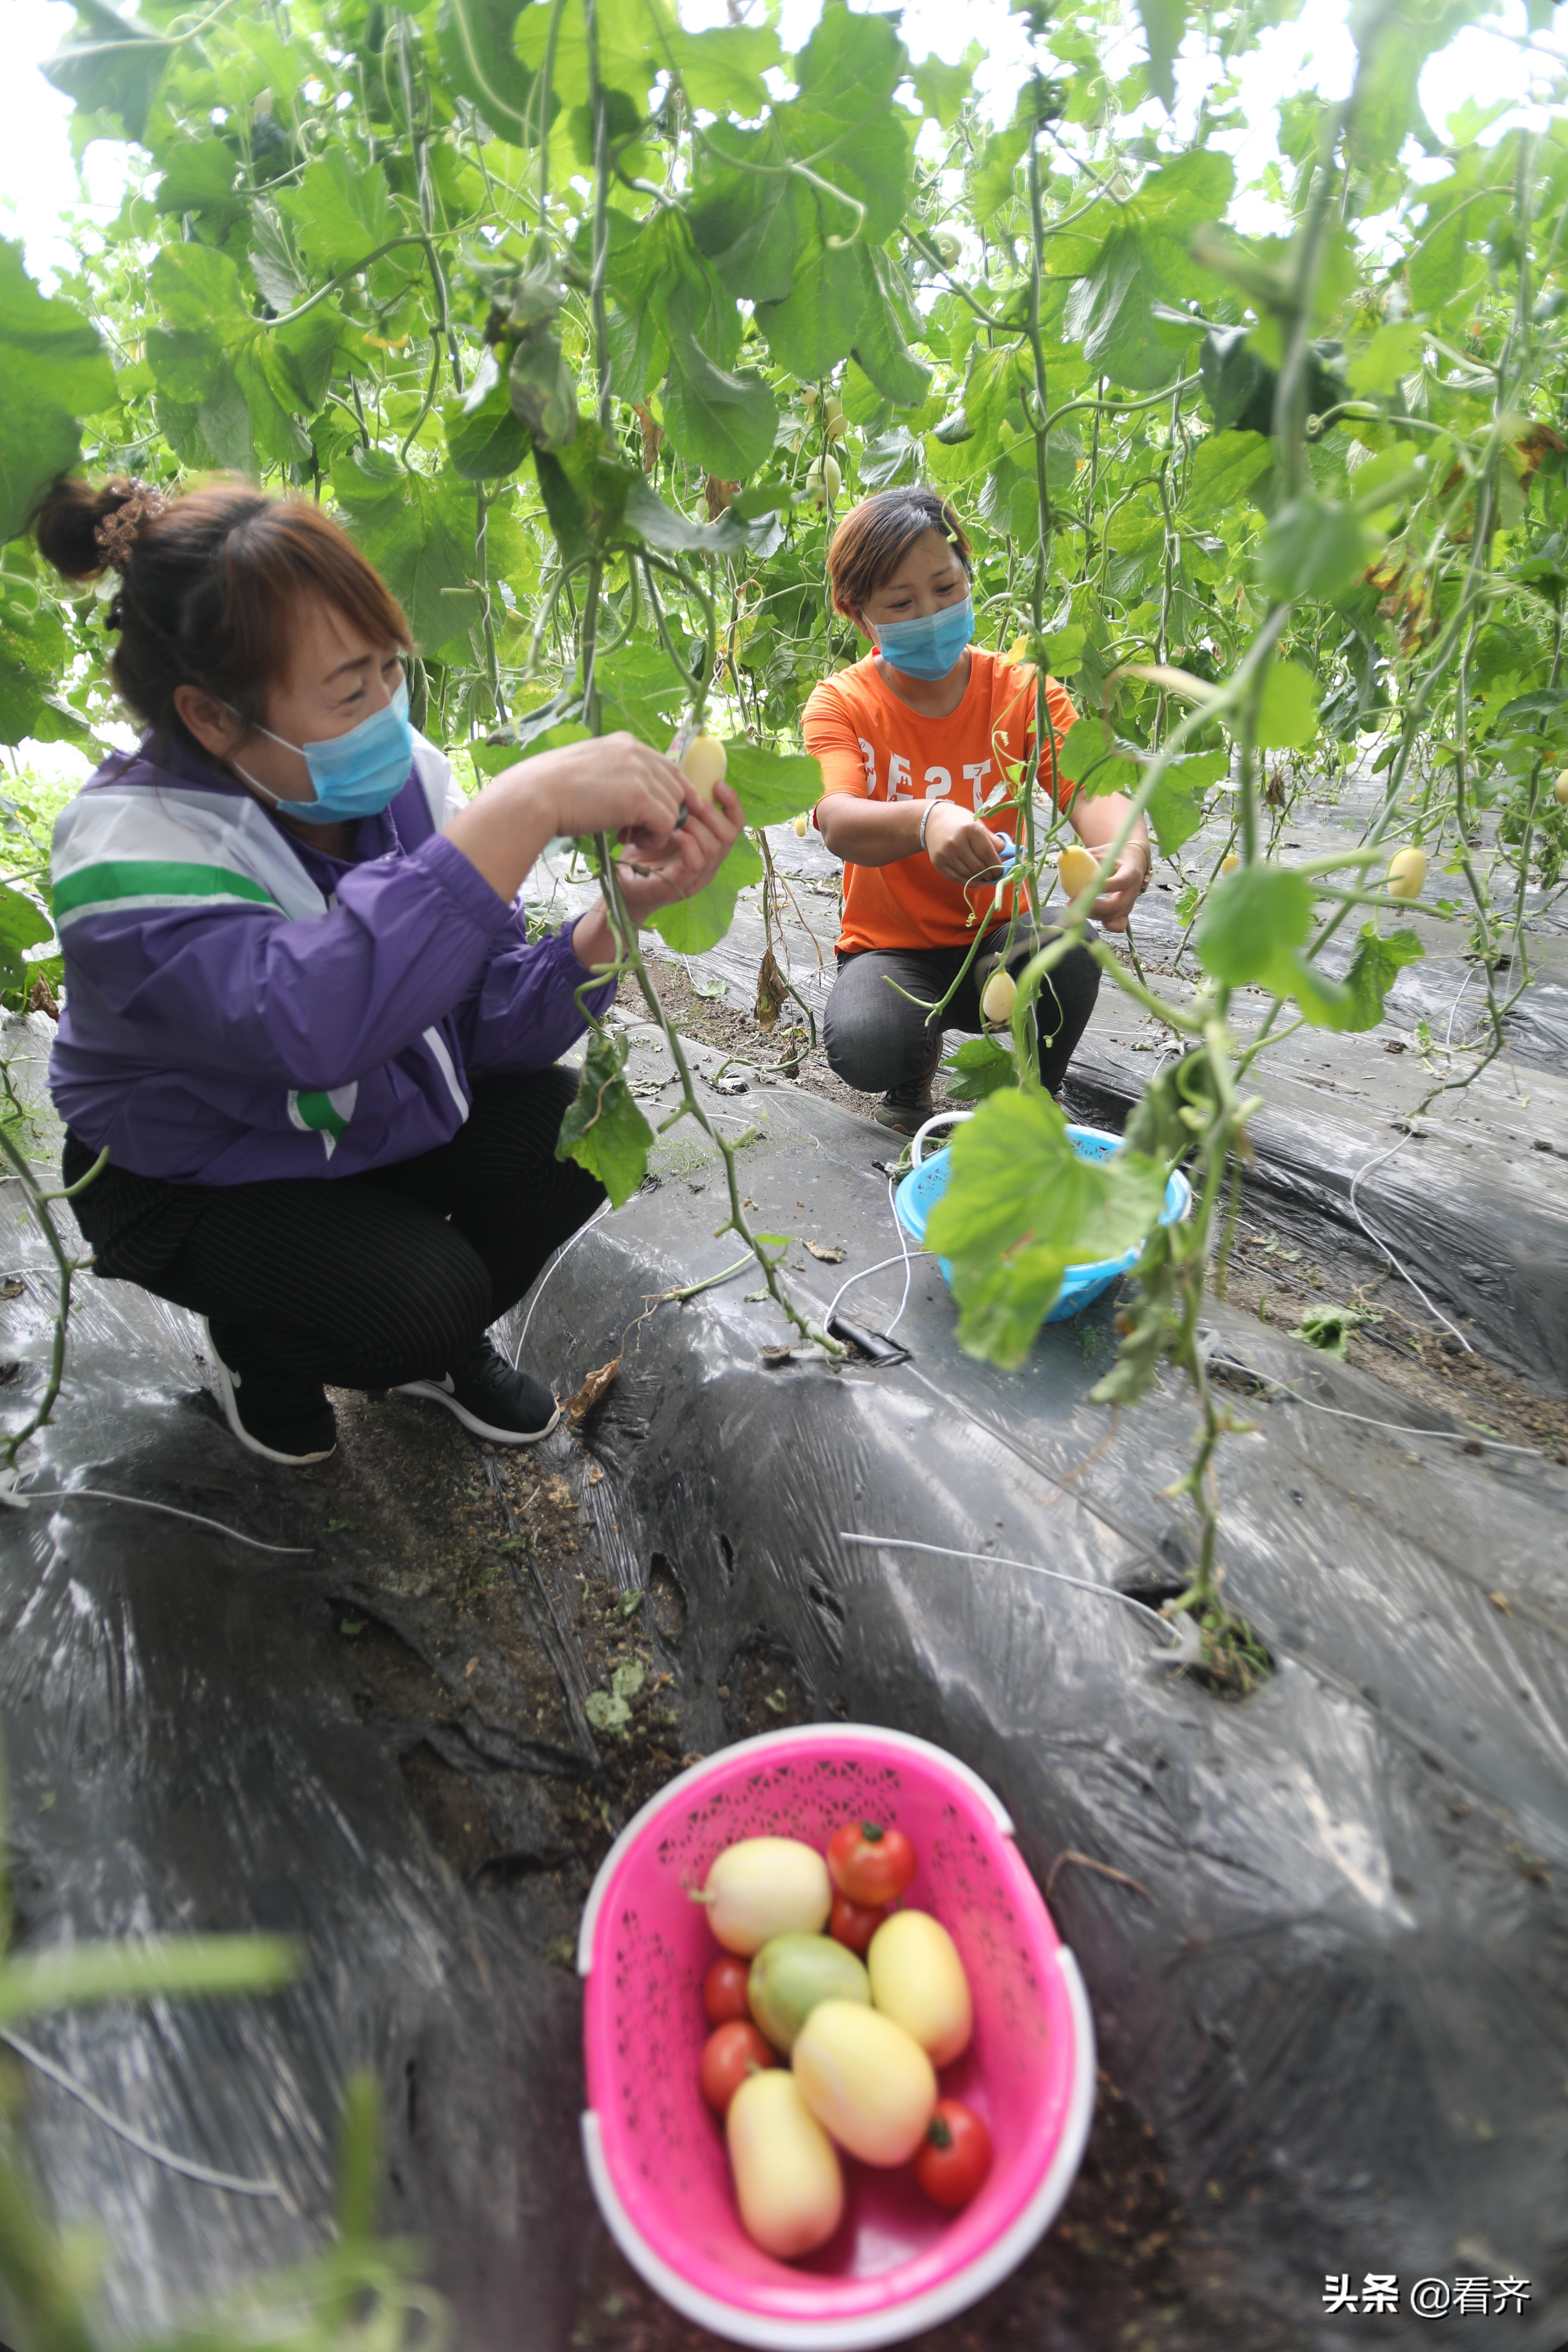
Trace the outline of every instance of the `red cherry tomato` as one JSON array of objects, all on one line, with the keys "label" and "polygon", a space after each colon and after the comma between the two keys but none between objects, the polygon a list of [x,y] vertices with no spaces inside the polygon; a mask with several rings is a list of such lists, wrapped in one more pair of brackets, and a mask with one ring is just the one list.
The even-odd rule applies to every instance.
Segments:
[{"label": "red cherry tomato", "polygon": [[775,2053],[754,2025],[732,2020],[719,2026],[706,2042],[700,2063],[700,2083],[704,2097],[718,2115],[724,2116],[736,2091],[752,2074],[775,2064]]},{"label": "red cherry tomato", "polygon": [[865,1821],[844,1824],[833,1836],[826,1850],[827,1865],[834,1884],[851,1903],[866,1907],[885,1908],[902,1894],[915,1874],[919,1864],[913,1845],[903,1832]]},{"label": "red cherry tomato", "polygon": [[841,1893],[835,1891],[828,1929],[829,1935],[858,1956],[864,1957],[873,1936],[889,1914],[885,1907],[865,1906],[852,1902]]},{"label": "red cherry tomato", "polygon": [[992,2158],[992,2142],[986,2124],[972,2110],[957,2100],[945,2098],[937,2102],[925,2140],[914,2162],[915,2177],[921,2189],[937,2204],[956,2210],[969,2202],[988,2175]]},{"label": "red cherry tomato", "polygon": [[735,2020],[750,2020],[748,1995],[749,1960],[727,1955],[715,1962],[708,1971],[703,1983],[703,2005],[709,2023],[715,2027]]}]

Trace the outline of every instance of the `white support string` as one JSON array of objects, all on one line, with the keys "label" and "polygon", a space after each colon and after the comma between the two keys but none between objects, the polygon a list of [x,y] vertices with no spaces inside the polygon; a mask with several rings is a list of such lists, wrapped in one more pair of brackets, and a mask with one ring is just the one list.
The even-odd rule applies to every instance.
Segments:
[{"label": "white support string", "polygon": [[1384,1255],[1393,1267],[1415,1293],[1431,1314],[1458,1339],[1466,1352],[1474,1353],[1475,1349],[1463,1332],[1436,1306],[1380,1234],[1373,1230],[1358,1206],[1357,1192],[1363,1179],[1396,1156],[1409,1138],[1405,1136],[1391,1149],[1358,1170],[1350,1188],[1349,1206],[1363,1232]]},{"label": "white support string", "polygon": [[1234,1358],[1215,1356],[1210,1361],[1254,1379],[1267,1390],[1287,1397],[1310,1409],[1393,1433],[1458,1444],[1544,1461],[1548,1458],[1541,1449],[1494,1439],[1468,1430],[1448,1430],[1395,1423],[1330,1405],[1304,1395],[1285,1382]]},{"label": "white support string", "polygon": [[998,1567],[1013,1568],[1056,1580],[1101,1598],[1115,1601],[1141,1614],[1172,1640],[1169,1663],[1179,1665],[1196,1663],[1201,1655],[1201,1634],[1189,1612],[1173,1620],[1132,1595],[1110,1586],[1019,1560],[910,1539],[839,1530],[840,1541],[864,1547],[904,1549]]},{"label": "white support string", "polygon": [[200,2184],[235,2195],[278,2200],[292,2209],[293,2201],[281,2185],[272,2179],[256,2180],[215,2170],[181,2156],[153,2142],[103,2105],[96,2096],[58,2064],[10,2031],[0,2029],[0,2041],[88,2110],[102,2125],[133,2148],[166,2168]]},{"label": "white support string", "polygon": [[149,1498],[130,1496],[112,1491],[83,1486],[65,1489],[10,1488],[0,1498],[14,1507],[25,1508],[33,1499],[52,1499],[70,1502],[79,1498],[90,1498],[162,1513],[212,1530],[254,1549],[276,1555],[310,1556],[317,1547],[276,1544],[253,1537],[216,1519]]},{"label": "white support string", "polygon": [[560,1248],[535,1287],[512,1360],[513,1369],[520,1369],[522,1350],[536,1307],[546,1286],[564,1258],[588,1233],[609,1213],[612,1203],[606,1199],[594,1213]]}]

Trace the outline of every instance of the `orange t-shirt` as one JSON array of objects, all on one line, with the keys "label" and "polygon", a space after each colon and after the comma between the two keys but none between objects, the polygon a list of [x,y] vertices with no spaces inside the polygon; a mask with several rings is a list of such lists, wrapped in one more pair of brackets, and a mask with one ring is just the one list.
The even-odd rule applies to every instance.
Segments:
[{"label": "orange t-shirt", "polygon": [[[1034,733],[1035,670],[990,651],[972,646],[969,683],[958,709],[943,718],[922,717],[879,678],[873,655],[816,685],[801,721],[806,750],[822,763],[826,796],[837,792],[882,800],[947,798],[972,811],[1026,761]],[[994,884],[963,886],[940,876],[926,855],[915,854],[878,868],[845,863],[841,951],[967,945],[973,936],[973,912],[988,923],[994,904]],[[1045,693],[1053,733],[1058,742],[1078,716],[1063,687],[1047,677]],[[1017,807],[1010,803],[992,810],[984,820],[992,831],[1016,838]],[[1053,781],[1054,761],[1042,752],[1041,780]]]}]

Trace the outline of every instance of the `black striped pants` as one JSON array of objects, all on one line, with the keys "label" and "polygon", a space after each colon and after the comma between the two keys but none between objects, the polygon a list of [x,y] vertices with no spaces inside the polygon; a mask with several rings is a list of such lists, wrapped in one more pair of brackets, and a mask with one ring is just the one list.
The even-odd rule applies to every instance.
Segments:
[{"label": "black striped pants", "polygon": [[[599,1183],[576,1163],[553,1157],[562,1118],[575,1092],[575,1073],[561,1068],[476,1079],[470,1118],[448,1142],[417,1157],[347,1178],[279,1180],[231,1186],[176,1185],[108,1166],[73,1205],[102,1276],[128,1280],[209,1318],[217,1349],[229,1364],[353,1389],[376,1389],[446,1372],[472,1350],[487,1328],[519,1301],[554,1249],[584,1223],[605,1197]],[[68,1135],[63,1172],[68,1184],[87,1171],[95,1154]]]}]

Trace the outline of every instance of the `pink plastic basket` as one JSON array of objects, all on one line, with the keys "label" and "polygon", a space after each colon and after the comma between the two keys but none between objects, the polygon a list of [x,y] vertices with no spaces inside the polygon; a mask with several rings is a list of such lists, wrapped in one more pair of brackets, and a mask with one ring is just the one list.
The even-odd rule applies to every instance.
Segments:
[{"label": "pink plastic basket", "polygon": [[[623,1831],[597,1874],[583,1919],[577,1964],[584,1978],[587,2106],[582,2124],[585,2159],[601,2212],[624,2253],[656,2291],[689,2317],[742,2345],[848,2351],[900,2340],[966,2307],[1011,2273],[1052,2221],[1078,2169],[1091,2117],[1095,2066],[1093,2028],[1080,1976],[1018,1853],[1007,1813],[970,1768],[921,1739],[876,1727],[816,1725],[755,1738],[723,1750],[672,1780]],[[847,2217],[829,2244],[802,2263],[784,2264],[752,2244],[740,2224],[721,2125],[702,2102],[697,2071],[706,2030],[701,1979],[719,1951],[700,1906],[688,1899],[721,1848],[751,1834],[795,1835],[822,1849],[841,1822],[861,1816],[892,1822],[913,1838],[921,1864],[905,1901],[933,1912],[954,1937],[973,1989],[976,2022],[971,2048],[940,2080],[985,2117],[994,2138],[994,2167],[979,2195],[957,2216],[931,2205],[906,2173],[879,2172],[846,2159]]]}]

